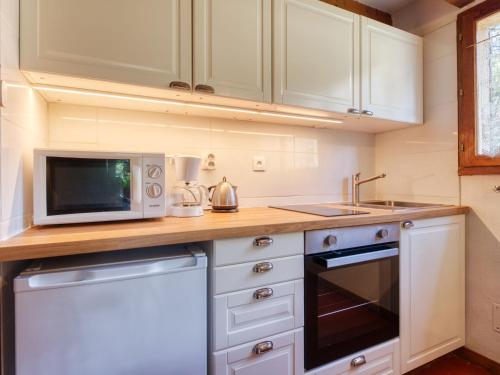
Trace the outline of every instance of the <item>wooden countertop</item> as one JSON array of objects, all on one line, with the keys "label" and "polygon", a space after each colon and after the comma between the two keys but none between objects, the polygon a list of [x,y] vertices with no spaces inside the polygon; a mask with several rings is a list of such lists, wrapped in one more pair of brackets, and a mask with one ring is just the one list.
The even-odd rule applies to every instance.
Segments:
[{"label": "wooden countertop", "polygon": [[[361,208],[361,210],[371,213],[353,216],[324,217],[270,208],[252,208],[242,209],[237,213],[218,213],[206,212],[204,216],[192,218],[181,218],[167,217],[159,219],[93,224],[33,227],[18,235],[0,243],[0,261],[8,261],[97,252],[171,244],[203,241],[227,238],[291,232],[328,228],[343,227],[421,219],[468,213],[468,207],[447,206],[421,209],[389,210]],[[331,207],[346,208],[332,203]]]}]

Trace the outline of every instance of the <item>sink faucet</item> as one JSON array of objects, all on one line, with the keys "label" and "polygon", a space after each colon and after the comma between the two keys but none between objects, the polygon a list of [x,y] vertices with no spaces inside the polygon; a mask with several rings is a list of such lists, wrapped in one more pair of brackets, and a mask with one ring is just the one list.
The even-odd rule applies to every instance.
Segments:
[{"label": "sink faucet", "polygon": [[359,190],[360,185],[365,183],[386,177],[385,173],[365,179],[366,180],[360,180],[360,177],[361,173],[359,172],[354,175],[352,175],[352,204],[356,206],[358,206],[360,201],[360,188]]}]

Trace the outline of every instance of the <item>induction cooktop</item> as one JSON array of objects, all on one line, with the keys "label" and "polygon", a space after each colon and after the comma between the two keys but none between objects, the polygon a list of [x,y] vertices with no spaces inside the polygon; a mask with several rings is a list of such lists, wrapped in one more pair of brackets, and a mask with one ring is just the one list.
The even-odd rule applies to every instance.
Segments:
[{"label": "induction cooktop", "polygon": [[350,209],[342,209],[331,207],[327,205],[321,204],[312,204],[310,205],[297,205],[275,206],[270,206],[270,208],[273,208],[297,212],[309,214],[326,217],[358,215],[370,213],[362,211]]}]

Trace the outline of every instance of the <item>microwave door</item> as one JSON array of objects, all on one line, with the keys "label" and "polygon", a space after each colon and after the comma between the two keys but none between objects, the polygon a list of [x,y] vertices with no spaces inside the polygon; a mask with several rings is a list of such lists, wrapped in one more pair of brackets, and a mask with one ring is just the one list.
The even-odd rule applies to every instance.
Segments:
[{"label": "microwave door", "polygon": [[115,157],[103,158],[55,156],[45,156],[44,161],[44,172],[45,176],[44,195],[45,216],[38,222],[46,224],[119,220],[142,218],[142,191],[141,187],[142,169],[142,161],[140,157],[128,157],[124,155],[119,155]]}]

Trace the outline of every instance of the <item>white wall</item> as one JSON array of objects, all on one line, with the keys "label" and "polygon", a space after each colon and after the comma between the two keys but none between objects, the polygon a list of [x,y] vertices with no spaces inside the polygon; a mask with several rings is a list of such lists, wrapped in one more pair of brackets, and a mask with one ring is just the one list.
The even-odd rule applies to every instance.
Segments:
[{"label": "white wall", "polygon": [[[402,198],[417,201],[438,201],[446,203],[460,203],[472,208],[467,221],[467,293],[466,297],[467,309],[467,347],[500,363],[500,334],[493,330],[493,302],[500,303],[500,194],[493,192],[493,187],[500,184],[500,176],[457,176],[457,131],[458,127],[456,90],[456,16],[460,11],[443,1],[427,0],[417,0],[394,15],[395,24],[405,30],[421,33],[424,37],[425,124],[420,127],[377,135],[376,140],[376,172],[386,169],[388,173],[401,173],[401,180],[392,186],[383,181],[378,183],[377,195],[382,198]],[[482,1],[476,1],[472,6]]]},{"label": "white wall", "polygon": [[46,145],[48,138],[47,115],[47,106],[44,100],[29,87],[19,70],[18,51],[19,24],[18,19],[19,5],[17,0],[1,0],[0,5],[0,60],[1,66],[0,75],[3,82],[3,106],[0,117],[0,239],[4,239],[21,231],[31,224],[32,210],[32,151],[34,147]]},{"label": "white wall", "polygon": [[[291,126],[156,113],[59,104],[49,104],[49,144],[51,148],[106,150],[156,151],[168,154],[186,154],[203,155],[210,152],[215,154],[217,166],[216,171],[203,171],[200,176],[202,184],[211,185],[216,183],[225,175],[231,183],[239,186],[240,206],[261,206],[271,204],[340,201],[349,199],[347,182],[352,172],[361,171],[365,176],[374,172],[374,136],[369,134]],[[267,170],[263,172],[252,172],[252,156],[266,156]],[[363,193],[366,198],[373,198],[374,186],[363,186]]]},{"label": "white wall", "polygon": [[[34,147],[42,146],[48,144],[47,106],[44,100],[29,87],[19,70],[18,52],[19,25],[18,20],[19,4],[18,0],[0,0],[0,78],[2,82],[2,94],[3,106],[0,110],[0,241],[21,231],[31,224],[32,212],[32,151]],[[0,373],[7,375],[14,374],[14,343],[13,278],[26,265],[22,262],[0,263],[0,315],[1,321],[0,352]]]},{"label": "white wall", "polygon": [[500,184],[500,175],[493,176],[461,176],[462,204],[471,207],[472,211],[468,216],[467,247],[467,346],[471,349],[484,355],[500,363],[500,333],[493,330],[493,303],[500,304],[500,193],[493,192],[493,187]]}]

